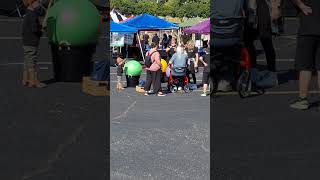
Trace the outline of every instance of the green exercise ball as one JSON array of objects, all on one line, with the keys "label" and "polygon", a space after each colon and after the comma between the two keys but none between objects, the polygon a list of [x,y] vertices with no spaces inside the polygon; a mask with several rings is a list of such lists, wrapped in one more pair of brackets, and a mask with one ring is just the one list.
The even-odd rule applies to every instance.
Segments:
[{"label": "green exercise ball", "polygon": [[98,40],[100,30],[100,26],[99,13],[96,7],[88,0],[56,0],[53,5],[49,8],[48,12],[47,23],[47,33],[49,38],[49,42],[55,44],[67,44],[73,46],[78,46],[90,44],[96,44]]},{"label": "green exercise ball", "polygon": [[140,76],[142,71],[142,67],[140,63],[138,61],[132,60],[128,62],[127,62],[124,67],[125,74],[129,76]]}]

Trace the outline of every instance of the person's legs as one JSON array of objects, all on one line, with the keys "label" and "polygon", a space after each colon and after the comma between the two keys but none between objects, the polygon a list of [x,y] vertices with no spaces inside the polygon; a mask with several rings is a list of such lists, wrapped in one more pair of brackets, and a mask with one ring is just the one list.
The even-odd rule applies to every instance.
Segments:
[{"label": "person's legs", "polygon": [[316,68],[317,72],[317,77],[318,87],[320,91],[320,37],[317,37],[317,46],[316,50],[315,63]]},{"label": "person's legs", "polygon": [[30,47],[26,46],[23,47],[24,53],[24,62],[23,73],[22,84],[25,86],[27,86],[29,82],[29,67],[31,63],[32,65],[32,59],[33,53]]},{"label": "person's legs", "polygon": [[314,37],[310,36],[298,36],[297,45],[296,59],[295,64],[296,68],[299,72],[299,96],[298,100],[297,100],[290,105],[292,108],[304,110],[309,108],[309,103],[307,99],[308,95],[308,90],[312,75],[312,71],[315,67],[315,41]]},{"label": "person's legs", "polygon": [[188,78],[188,83],[192,82],[191,81],[190,75],[191,73],[189,69],[186,70],[186,75]]},{"label": "person's legs", "polygon": [[151,71],[147,70],[146,73],[146,80],[145,84],[144,89],[146,92],[147,94],[147,91],[150,91],[152,82],[152,75]]},{"label": "person's legs", "polygon": [[122,76],[117,76],[117,89],[122,90],[124,89],[122,85],[121,79],[122,81]]},{"label": "person's legs", "polygon": [[308,94],[308,90],[312,75],[312,71],[308,71],[304,70],[302,71],[300,71],[299,76],[299,97],[303,99],[307,98]]},{"label": "person's legs", "polygon": [[267,60],[268,70],[274,72],[276,71],[276,60],[275,62],[276,56],[275,51],[272,40],[272,37],[262,37],[264,38],[260,38],[261,43],[265,52],[266,60]]},{"label": "person's legs", "polygon": [[196,77],[195,73],[192,73],[192,76],[194,84],[197,84]]},{"label": "person's legs", "polygon": [[154,90],[154,93],[159,94],[157,95],[162,94],[161,85],[161,70],[157,70],[159,71],[152,72],[152,78]]},{"label": "person's legs", "polygon": [[30,46],[26,46],[24,47],[25,57],[25,65],[27,68],[26,74],[28,78],[28,86],[34,88],[42,88],[46,86],[43,82],[42,84],[38,79],[37,68],[38,70],[37,63],[37,59],[38,49],[39,48]]},{"label": "person's legs", "polygon": [[248,32],[245,32],[245,36],[244,40],[245,46],[248,50],[249,56],[250,56],[251,66],[252,68],[256,68],[257,62],[257,57],[256,50],[254,44],[255,39],[255,35],[253,31],[248,29]]},{"label": "person's legs", "polygon": [[202,81],[203,85],[203,94],[200,96],[206,96],[207,94],[206,95],[207,91],[209,82],[209,79],[210,73],[206,72],[203,72],[203,77]]}]

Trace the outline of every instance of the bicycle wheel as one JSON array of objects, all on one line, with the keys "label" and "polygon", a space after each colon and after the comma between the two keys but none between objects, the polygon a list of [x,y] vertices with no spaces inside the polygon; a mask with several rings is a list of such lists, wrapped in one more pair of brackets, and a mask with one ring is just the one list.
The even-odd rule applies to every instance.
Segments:
[{"label": "bicycle wheel", "polygon": [[250,96],[251,94],[252,87],[252,83],[250,77],[250,72],[248,71],[243,71],[240,75],[240,76],[237,83],[237,90],[239,94],[240,97],[242,98],[246,98]]}]

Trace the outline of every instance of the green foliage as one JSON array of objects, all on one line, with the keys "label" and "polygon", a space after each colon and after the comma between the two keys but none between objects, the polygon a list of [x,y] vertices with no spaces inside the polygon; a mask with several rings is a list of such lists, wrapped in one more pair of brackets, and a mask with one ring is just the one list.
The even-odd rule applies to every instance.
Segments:
[{"label": "green foliage", "polygon": [[197,16],[205,18],[209,17],[210,7],[210,0],[110,0],[111,8],[119,9],[121,13],[128,14],[132,14],[136,15],[144,13],[148,13],[153,15],[162,16],[181,17],[179,18],[186,17],[195,17]]}]

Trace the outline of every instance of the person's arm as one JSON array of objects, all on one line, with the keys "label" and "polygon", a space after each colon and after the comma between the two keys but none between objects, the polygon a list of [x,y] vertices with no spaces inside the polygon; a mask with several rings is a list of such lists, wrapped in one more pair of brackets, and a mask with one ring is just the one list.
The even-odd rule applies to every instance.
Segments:
[{"label": "person's arm", "polygon": [[155,55],[155,62],[159,65],[161,65],[161,60],[160,53],[155,53],[154,57]]},{"label": "person's arm", "polygon": [[196,58],[195,59],[195,67],[198,67],[199,59],[199,53],[195,53]]},{"label": "person's arm", "polygon": [[292,3],[296,6],[306,15],[308,15],[312,13],[312,11],[311,7],[307,6],[300,0],[291,0]]},{"label": "person's arm", "polygon": [[281,0],[272,0],[271,3],[271,9],[272,7],[271,16],[272,20],[276,20],[280,18],[281,16]]}]

